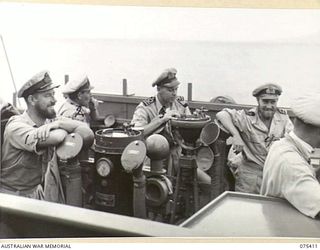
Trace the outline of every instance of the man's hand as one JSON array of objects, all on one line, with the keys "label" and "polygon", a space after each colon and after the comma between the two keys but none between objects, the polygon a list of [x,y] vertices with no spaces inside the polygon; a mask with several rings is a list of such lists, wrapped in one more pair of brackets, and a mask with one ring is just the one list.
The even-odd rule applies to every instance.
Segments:
[{"label": "man's hand", "polygon": [[244,143],[241,137],[239,136],[234,136],[233,138],[233,142],[232,142],[235,152],[238,153],[242,152],[244,145]]},{"label": "man's hand", "polygon": [[36,138],[34,139],[39,139],[41,141],[45,141],[49,136],[49,134],[51,130],[59,128],[59,125],[57,121],[51,123],[43,125],[38,128],[34,137]]},{"label": "man's hand", "polygon": [[163,117],[165,121],[171,120],[173,118],[179,118],[181,116],[177,110],[170,110],[166,112]]},{"label": "man's hand", "polygon": [[89,109],[92,110],[96,110],[98,107],[100,102],[103,102],[96,99],[93,97],[91,97],[89,103]]}]

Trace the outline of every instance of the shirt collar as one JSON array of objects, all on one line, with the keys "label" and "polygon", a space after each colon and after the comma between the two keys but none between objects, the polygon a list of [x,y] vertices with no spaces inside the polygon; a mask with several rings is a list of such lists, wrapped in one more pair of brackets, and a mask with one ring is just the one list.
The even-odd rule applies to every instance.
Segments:
[{"label": "shirt collar", "polygon": [[67,103],[68,102],[73,105],[78,106],[82,106],[80,105],[68,97],[67,99]]},{"label": "shirt collar", "polygon": [[25,110],[21,116],[28,122],[28,124],[34,127],[38,127],[36,124],[31,118],[27,112],[27,110]]},{"label": "shirt collar", "polygon": [[81,108],[82,111],[89,114],[90,113],[90,109],[77,103],[71,99],[69,98],[67,98],[67,102],[71,103],[70,104],[75,106]]},{"label": "shirt collar", "polygon": [[272,131],[272,127],[280,121],[281,121],[280,113],[279,113],[277,109],[273,116],[271,122],[269,130],[268,129],[260,118],[259,116],[258,107],[255,107],[251,109],[248,111],[255,113],[255,116],[252,116],[252,118],[251,123],[258,127],[264,131],[268,131],[270,132]]},{"label": "shirt collar", "polygon": [[[158,97],[158,95],[155,96],[156,100],[156,106],[158,113],[160,111],[163,106],[160,101]],[[172,108],[172,104],[168,105],[170,106],[166,106],[166,111],[169,107],[170,110]]]},{"label": "shirt collar", "polygon": [[162,105],[159,100],[158,95],[155,96],[156,100],[156,107],[158,111],[159,112],[162,107]]},{"label": "shirt collar", "polygon": [[[34,127],[38,127],[38,125],[32,120],[27,111],[26,109],[22,114],[21,116],[26,120],[28,124]],[[50,119],[46,119],[44,124],[50,123],[52,120]]]}]

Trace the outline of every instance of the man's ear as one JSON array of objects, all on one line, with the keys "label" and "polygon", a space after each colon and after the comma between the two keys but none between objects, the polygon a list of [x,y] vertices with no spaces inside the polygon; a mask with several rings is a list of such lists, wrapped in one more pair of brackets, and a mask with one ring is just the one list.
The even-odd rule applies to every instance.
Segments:
[{"label": "man's ear", "polygon": [[80,99],[81,101],[82,95],[81,91],[77,93],[77,98],[79,101]]},{"label": "man's ear", "polygon": [[27,102],[34,106],[35,103],[37,99],[34,95],[29,95],[27,98]]}]

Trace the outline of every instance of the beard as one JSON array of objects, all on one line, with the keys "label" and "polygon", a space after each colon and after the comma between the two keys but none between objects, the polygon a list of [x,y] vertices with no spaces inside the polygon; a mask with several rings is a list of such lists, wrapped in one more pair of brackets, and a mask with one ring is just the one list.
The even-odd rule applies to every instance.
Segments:
[{"label": "beard", "polygon": [[40,114],[43,118],[50,119],[54,119],[56,116],[56,112],[53,107],[55,106],[53,105],[49,105],[51,106],[44,107],[46,108],[38,106],[37,107],[38,114]]},{"label": "beard", "polygon": [[260,108],[259,111],[261,116],[265,119],[272,119],[272,117],[273,117],[275,113],[275,109],[270,109]]}]

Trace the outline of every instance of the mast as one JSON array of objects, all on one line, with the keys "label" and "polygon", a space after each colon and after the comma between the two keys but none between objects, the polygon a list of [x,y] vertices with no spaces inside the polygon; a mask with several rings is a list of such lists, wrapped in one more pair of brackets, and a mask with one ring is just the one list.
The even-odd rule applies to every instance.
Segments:
[{"label": "mast", "polygon": [[16,105],[16,100],[18,100],[18,105],[21,106],[20,101],[20,100],[16,98],[17,90],[14,78],[11,67],[7,53],[3,38],[1,34],[0,35],[0,36],[2,43],[5,54],[5,55],[7,62],[10,73],[10,74],[14,88],[15,91],[13,99],[13,105],[16,106],[15,103]]}]

